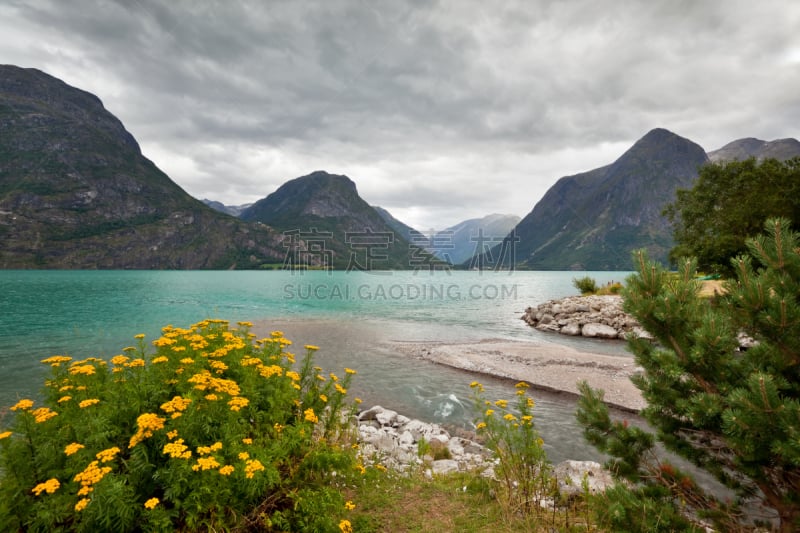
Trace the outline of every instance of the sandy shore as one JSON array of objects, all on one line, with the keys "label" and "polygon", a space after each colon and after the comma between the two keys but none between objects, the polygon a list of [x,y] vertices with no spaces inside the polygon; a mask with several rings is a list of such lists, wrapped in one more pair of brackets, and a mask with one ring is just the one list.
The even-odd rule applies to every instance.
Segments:
[{"label": "sandy shore", "polygon": [[637,411],[645,406],[640,391],[631,383],[629,377],[638,371],[632,357],[606,355],[586,352],[555,344],[544,345],[495,339],[487,339],[477,342],[455,343],[420,342],[396,342],[398,350],[408,355],[471,372],[485,374],[527,382],[541,389],[578,394],[576,383],[585,379],[592,387],[605,390],[605,402],[623,409]]}]

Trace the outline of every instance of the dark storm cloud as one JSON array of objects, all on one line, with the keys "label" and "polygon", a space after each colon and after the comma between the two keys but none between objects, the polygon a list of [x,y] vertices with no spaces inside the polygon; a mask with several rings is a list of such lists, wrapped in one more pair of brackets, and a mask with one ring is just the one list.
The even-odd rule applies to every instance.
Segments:
[{"label": "dark storm cloud", "polygon": [[527,213],[556,178],[609,163],[652,127],[665,127],[712,150],[735,138],[754,136],[770,139],[797,135],[800,86],[800,8],[792,0],[755,2],[635,1],[471,1],[405,2],[356,0],[243,2],[39,1],[0,5],[0,52],[5,62],[37,67],[99,96],[139,140],[145,153],[192,194],[238,204],[264,196],[288,179],[319,169],[351,175],[365,198],[424,226],[449,224],[491,212]]}]

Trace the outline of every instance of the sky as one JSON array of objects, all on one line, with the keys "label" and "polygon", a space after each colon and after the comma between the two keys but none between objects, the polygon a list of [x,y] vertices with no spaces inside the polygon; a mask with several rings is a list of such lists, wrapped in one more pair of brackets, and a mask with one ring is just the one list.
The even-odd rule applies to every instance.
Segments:
[{"label": "sky", "polygon": [[559,178],[609,164],[652,128],[663,127],[711,151],[743,136],[771,140],[800,136],[800,2],[793,0],[502,0],[318,0],[207,1],[197,0],[0,0],[0,63],[36,68],[97,96],[137,139],[144,154],[191,195],[237,205],[262,199],[290,179],[319,170],[350,176],[362,197],[423,232],[496,212],[525,216]]}]

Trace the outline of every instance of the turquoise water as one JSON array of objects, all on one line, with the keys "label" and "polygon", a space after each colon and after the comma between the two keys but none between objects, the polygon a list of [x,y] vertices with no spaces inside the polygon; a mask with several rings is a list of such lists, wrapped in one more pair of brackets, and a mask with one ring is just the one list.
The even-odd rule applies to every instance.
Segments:
[{"label": "turquoise water", "polygon": [[[588,274],[600,283],[624,278],[625,272],[515,272],[511,273],[447,272],[374,272],[138,271],[0,271],[0,405],[9,406],[21,397],[36,395],[48,370],[38,361],[53,354],[107,357],[134,343],[133,336],[139,332],[156,339],[163,325],[187,326],[208,317],[253,321],[258,333],[280,328],[298,344],[319,344],[318,363],[332,371],[348,366],[359,370],[353,390],[369,404],[380,404],[419,418],[468,427],[472,417],[467,400],[472,375],[404,356],[391,346],[394,341],[465,341],[487,338],[515,339],[535,343],[557,343],[605,353],[625,353],[621,343],[604,343],[546,335],[529,327],[519,319],[527,306],[575,293],[571,279]],[[595,457],[595,452],[582,443],[572,418],[573,405],[563,399],[542,397],[538,402],[539,427],[546,441],[556,442],[569,434],[571,444],[551,451],[551,455],[580,459]],[[513,396],[513,383],[482,378],[490,395]]]}]

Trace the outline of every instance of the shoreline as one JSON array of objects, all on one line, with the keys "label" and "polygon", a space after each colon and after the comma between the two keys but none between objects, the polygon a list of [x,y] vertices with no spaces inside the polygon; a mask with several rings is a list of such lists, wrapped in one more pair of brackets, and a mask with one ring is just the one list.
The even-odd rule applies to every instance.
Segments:
[{"label": "shoreline", "polygon": [[527,382],[534,388],[552,393],[565,394],[576,399],[579,395],[576,383],[585,379],[591,387],[605,390],[604,403],[617,409],[637,414],[646,404],[639,391],[629,379],[639,370],[632,358],[587,352],[556,344],[541,345],[523,341],[492,339],[483,339],[476,342],[433,342],[429,341],[411,342],[396,341],[391,344],[405,355],[473,373],[504,379]]}]

